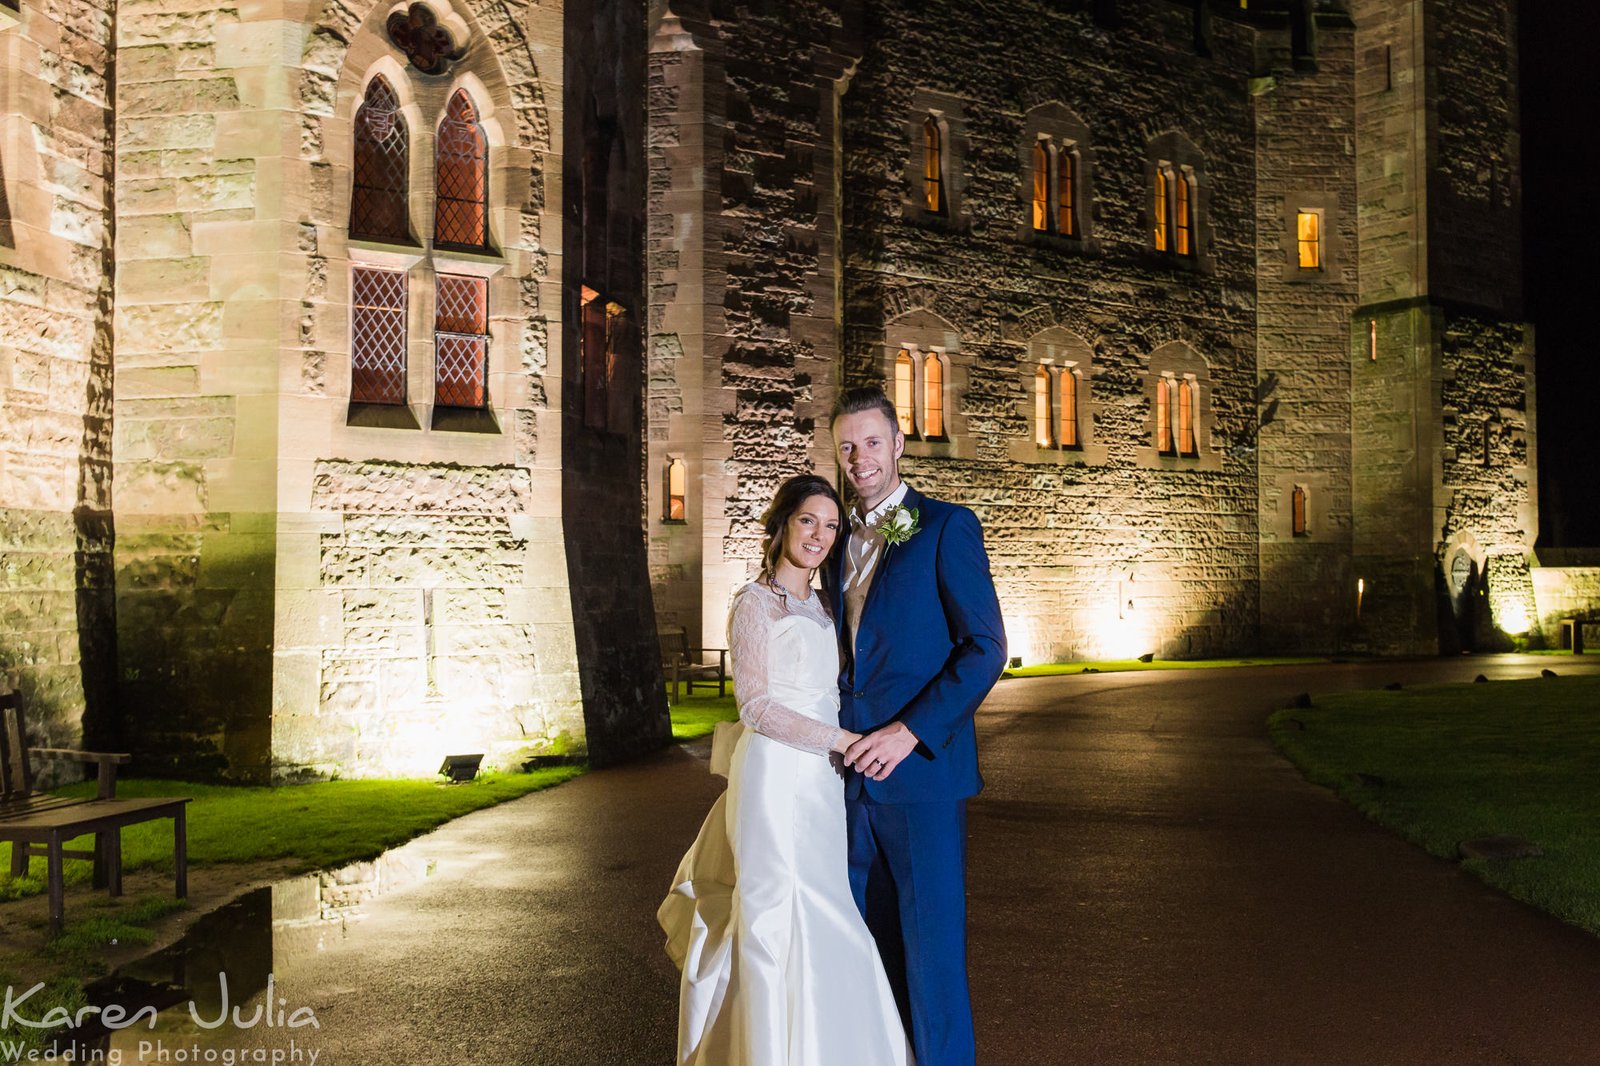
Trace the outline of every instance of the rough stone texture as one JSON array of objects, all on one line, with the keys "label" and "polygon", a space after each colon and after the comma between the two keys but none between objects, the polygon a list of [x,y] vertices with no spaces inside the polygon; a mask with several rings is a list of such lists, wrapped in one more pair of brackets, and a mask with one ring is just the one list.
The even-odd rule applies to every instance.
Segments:
[{"label": "rough stone texture", "polygon": [[[1114,33],[1097,26],[1086,11],[1029,6],[1006,12],[958,4],[927,9],[888,2],[873,6],[863,31],[870,45],[845,100],[846,383],[884,382],[892,352],[908,340],[915,309],[931,312],[955,338],[949,361],[967,387],[952,392],[954,445],[912,443],[903,472],[923,491],[973,507],[984,524],[1012,651],[1030,662],[1074,656],[1205,655],[1256,646],[1258,617],[1256,401],[1256,116],[1238,73],[1250,67],[1255,34],[1239,22],[1218,21],[1209,58],[1195,54],[1190,15],[1171,5],[1128,5]],[[1026,114],[1047,103],[1062,103],[1090,129],[1094,170],[1093,239],[1086,244],[1017,240],[1024,210],[1017,161]],[[1028,341],[1051,326],[1065,328],[1094,354],[1080,409],[1103,453],[1051,453],[1034,448]],[[966,125],[949,133],[965,183],[955,222],[906,220],[914,93],[936,69],[938,89],[962,102]],[[1193,263],[1176,262],[1148,250],[1151,142],[1172,131],[1191,144],[1198,171],[1198,254]],[[1157,457],[1152,443],[1154,379],[1180,349],[1200,376],[1199,460]],[[977,54],[961,46],[970,38],[993,43]]]},{"label": "rough stone texture", "polygon": [[526,757],[556,749],[582,752],[583,730],[575,702],[545,678],[570,680],[570,632],[544,623],[546,592],[528,586],[540,559],[539,524],[532,519],[532,473],[521,467],[450,467],[380,462],[321,461],[315,465],[311,511],[320,521],[317,593],[294,598],[305,613],[279,634],[277,646],[280,674],[303,662],[315,666],[320,698],[311,708],[280,699],[274,721],[274,771],[277,776],[431,774],[447,753],[484,752],[487,767],[515,770]]},{"label": "rough stone texture", "polygon": [[[1296,70],[1287,37],[1268,34],[1258,46],[1258,62],[1266,60],[1275,85],[1257,96],[1257,282],[1261,647],[1266,650],[1336,651],[1342,646],[1354,621],[1356,589],[1351,567],[1351,379],[1348,352],[1351,314],[1357,301],[1357,233],[1354,33],[1346,21],[1327,18],[1318,29],[1315,70]],[[1302,270],[1299,265],[1296,223],[1299,211],[1321,211],[1322,270]],[[1291,506],[1297,485],[1306,492],[1306,532],[1295,536]]]},{"label": "rough stone texture", "polygon": [[1561,620],[1576,617],[1585,627],[1585,647],[1600,647],[1600,577],[1600,558],[1593,552],[1581,553],[1545,550],[1539,552],[1538,564],[1530,570],[1536,608],[1535,620],[1539,634],[1548,647],[1561,648]]},{"label": "rough stone texture", "polygon": [[109,103],[104,72],[109,68],[109,4],[85,2],[53,13],[33,9],[21,23],[1,31],[0,190],[0,686],[19,687],[41,742],[115,744],[110,687],[115,656],[111,594],[111,403],[109,253]]}]

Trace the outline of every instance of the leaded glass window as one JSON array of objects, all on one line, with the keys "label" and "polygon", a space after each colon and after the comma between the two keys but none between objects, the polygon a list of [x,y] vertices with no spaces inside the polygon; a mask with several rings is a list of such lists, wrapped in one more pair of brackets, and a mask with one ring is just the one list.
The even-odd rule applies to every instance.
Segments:
[{"label": "leaded glass window", "polygon": [[1077,405],[1077,394],[1078,380],[1071,367],[1063,367],[1058,373],[1057,382],[1058,390],[1059,432],[1058,437],[1060,445],[1065,448],[1076,448],[1080,445]]},{"label": "leaded glass window", "polygon": [[1045,140],[1035,141],[1033,152],[1032,195],[1032,226],[1035,231],[1048,231],[1050,224],[1050,196],[1049,187],[1050,175],[1049,154]]},{"label": "leaded glass window", "polygon": [[1075,199],[1076,167],[1076,154],[1064,145],[1058,152],[1057,221],[1057,229],[1060,234],[1067,236],[1077,236],[1077,229]]},{"label": "leaded glass window", "polygon": [[943,179],[944,162],[943,157],[942,132],[936,118],[930,114],[925,120],[923,127],[924,167],[924,207],[930,213],[943,213],[945,209],[945,197]]},{"label": "leaded glass window", "polygon": [[923,361],[924,391],[924,434],[931,439],[941,439],[945,438],[944,413],[945,392],[942,357],[936,352],[927,352]]},{"label": "leaded glass window", "polygon": [[355,267],[351,276],[351,400],[357,403],[404,404],[406,388],[406,313],[407,281],[405,272]]},{"label": "leaded glass window", "polygon": [[1171,396],[1172,382],[1168,377],[1162,377],[1157,381],[1156,400],[1156,439],[1157,451],[1163,454],[1170,454],[1174,451],[1171,418]]},{"label": "leaded glass window", "polygon": [[464,90],[458,90],[451,98],[437,132],[436,165],[435,244],[478,249],[488,247],[487,207],[488,163],[487,139],[479,123],[476,109]]},{"label": "leaded glass window", "polygon": [[1155,181],[1152,207],[1153,227],[1153,245],[1156,251],[1166,251],[1168,247],[1168,215],[1169,211],[1168,178],[1166,168],[1158,165],[1155,174]]},{"label": "leaded glass window", "polygon": [[488,337],[486,296],[487,284],[484,278],[440,273],[437,277],[435,328],[435,403],[441,407],[481,408],[486,405],[486,380]]},{"label": "leaded glass window", "polygon": [[377,76],[369,85],[354,122],[353,180],[349,228],[353,238],[402,243],[410,242],[408,210],[409,135],[406,122],[393,89],[382,76]]},{"label": "leaded glass window", "polygon": [[1195,385],[1186,378],[1178,384],[1178,409],[1179,429],[1178,452],[1184,456],[1196,456],[1198,452],[1194,421],[1194,399]]},{"label": "leaded glass window", "polygon": [[1055,443],[1051,403],[1051,371],[1046,367],[1041,366],[1036,372],[1034,389],[1035,401],[1036,444],[1041,447],[1053,447]]},{"label": "leaded glass window", "polygon": [[1181,256],[1192,255],[1192,226],[1191,222],[1192,200],[1192,178],[1187,172],[1180,170],[1174,174],[1176,226],[1176,253]]},{"label": "leaded glass window", "polygon": [[906,436],[915,436],[914,392],[915,367],[910,351],[902,347],[897,356],[895,366],[894,401],[899,429]]}]

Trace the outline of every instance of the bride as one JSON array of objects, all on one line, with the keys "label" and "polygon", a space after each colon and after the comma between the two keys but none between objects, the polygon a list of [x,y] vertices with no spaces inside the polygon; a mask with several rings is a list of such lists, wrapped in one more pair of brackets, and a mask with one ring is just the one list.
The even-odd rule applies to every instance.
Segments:
[{"label": "bride", "polygon": [[838,495],[824,478],[801,474],[782,483],[765,515],[761,576],[737,591],[728,622],[735,694],[744,728],[732,753],[726,791],[715,803],[657,915],[668,936],[667,950],[682,971],[677,1062],[682,1066],[903,1066],[912,1058],[883,966],[849,889],[843,782],[830,755],[843,752],[859,736],[838,726],[839,651],[833,623],[810,581],[840,535],[842,508]]}]

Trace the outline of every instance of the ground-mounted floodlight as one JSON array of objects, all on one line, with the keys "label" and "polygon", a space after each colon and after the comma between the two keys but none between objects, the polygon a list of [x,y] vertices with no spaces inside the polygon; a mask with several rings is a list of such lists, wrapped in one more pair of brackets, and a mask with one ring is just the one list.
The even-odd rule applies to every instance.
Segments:
[{"label": "ground-mounted floodlight", "polygon": [[448,776],[451,783],[464,783],[473,780],[477,773],[483,757],[483,753],[472,754],[446,755],[438,773]]}]

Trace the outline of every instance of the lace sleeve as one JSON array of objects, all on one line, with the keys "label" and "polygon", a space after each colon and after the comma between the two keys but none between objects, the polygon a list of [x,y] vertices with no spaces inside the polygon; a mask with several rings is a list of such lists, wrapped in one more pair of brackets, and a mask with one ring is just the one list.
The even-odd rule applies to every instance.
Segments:
[{"label": "lace sleeve", "polygon": [[785,706],[770,693],[769,658],[773,626],[785,613],[785,603],[778,597],[752,585],[742,589],[735,598],[729,620],[729,639],[735,695],[740,717],[747,727],[783,744],[826,757],[843,731]]}]

